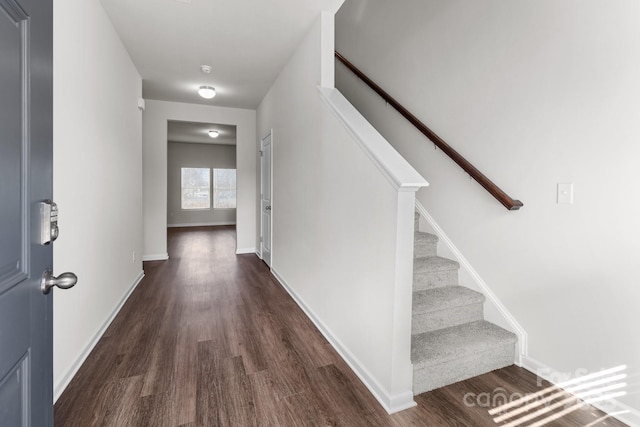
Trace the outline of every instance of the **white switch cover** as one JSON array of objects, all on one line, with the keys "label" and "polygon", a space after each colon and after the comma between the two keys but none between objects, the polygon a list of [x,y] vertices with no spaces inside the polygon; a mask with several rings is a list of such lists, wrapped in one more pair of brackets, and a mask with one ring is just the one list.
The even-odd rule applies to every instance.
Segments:
[{"label": "white switch cover", "polygon": [[557,188],[557,204],[573,204],[573,183],[558,183]]}]

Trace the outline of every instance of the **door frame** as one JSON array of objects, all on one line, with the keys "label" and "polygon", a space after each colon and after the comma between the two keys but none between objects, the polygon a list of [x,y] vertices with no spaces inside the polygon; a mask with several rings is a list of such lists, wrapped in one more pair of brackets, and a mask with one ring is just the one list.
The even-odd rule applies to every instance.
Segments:
[{"label": "door frame", "polygon": [[[262,206],[263,188],[263,173],[262,161],[263,141],[270,136],[271,140],[270,144],[271,146],[270,167],[270,182],[271,206],[273,206],[273,151],[274,147],[273,128],[270,128],[268,132],[260,139],[260,151],[259,149],[260,157],[260,171],[259,175],[260,179],[259,204],[259,214],[260,232],[258,245],[259,247],[259,258],[263,261],[263,240],[264,234]],[[270,220],[269,223],[271,240],[270,243],[270,263],[269,267],[271,270],[273,263],[273,211],[272,209],[269,216]]]}]

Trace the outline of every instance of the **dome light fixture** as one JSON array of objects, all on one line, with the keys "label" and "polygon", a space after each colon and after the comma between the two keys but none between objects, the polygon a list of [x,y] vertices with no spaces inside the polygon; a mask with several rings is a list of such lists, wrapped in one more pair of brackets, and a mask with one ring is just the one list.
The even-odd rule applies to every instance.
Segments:
[{"label": "dome light fixture", "polygon": [[209,137],[214,138],[218,138],[219,134],[219,131],[215,130],[209,130],[208,133]]},{"label": "dome light fixture", "polygon": [[208,86],[200,86],[198,90],[198,94],[202,97],[206,99],[210,99],[216,96],[216,91],[214,87]]}]

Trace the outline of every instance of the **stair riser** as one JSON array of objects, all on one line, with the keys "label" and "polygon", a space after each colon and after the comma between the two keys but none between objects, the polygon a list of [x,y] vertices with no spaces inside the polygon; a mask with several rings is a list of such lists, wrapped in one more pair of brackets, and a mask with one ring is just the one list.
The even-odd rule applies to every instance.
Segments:
[{"label": "stair riser", "polygon": [[424,272],[414,272],[413,285],[413,290],[416,291],[448,286],[454,286],[458,284],[458,270],[444,270],[446,271]]},{"label": "stair riser", "polygon": [[483,303],[479,303],[469,305],[451,308],[428,313],[414,314],[412,321],[412,334],[414,335],[439,329],[460,325],[465,323],[483,320]]},{"label": "stair riser", "polygon": [[476,354],[464,359],[458,359],[434,365],[423,367],[414,365],[413,390],[415,395],[429,391],[501,368],[512,365],[515,359],[515,344],[509,344]]},{"label": "stair riser", "polygon": [[422,242],[416,239],[414,246],[414,258],[426,257],[437,256],[437,244],[430,242]]}]

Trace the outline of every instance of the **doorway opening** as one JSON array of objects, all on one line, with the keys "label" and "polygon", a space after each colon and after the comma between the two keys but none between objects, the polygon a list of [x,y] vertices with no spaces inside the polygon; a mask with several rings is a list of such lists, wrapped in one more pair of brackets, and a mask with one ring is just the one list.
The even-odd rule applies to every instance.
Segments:
[{"label": "doorway opening", "polygon": [[169,120],[167,132],[167,227],[236,226],[236,147],[237,141],[235,125]]}]

